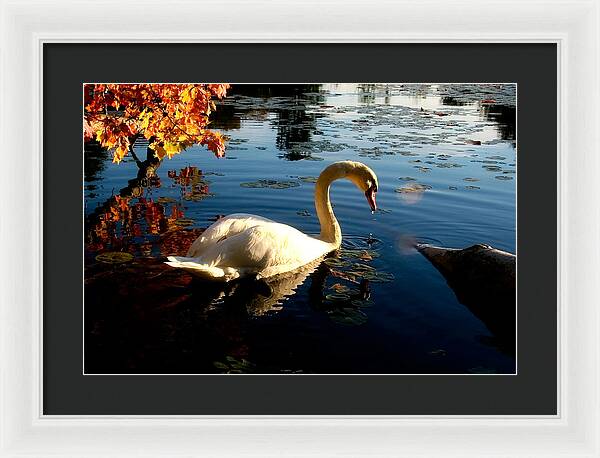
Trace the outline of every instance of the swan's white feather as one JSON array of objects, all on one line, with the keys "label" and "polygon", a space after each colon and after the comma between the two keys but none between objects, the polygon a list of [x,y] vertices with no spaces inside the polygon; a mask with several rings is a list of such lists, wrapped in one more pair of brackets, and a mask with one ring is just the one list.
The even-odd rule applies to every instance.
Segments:
[{"label": "swan's white feather", "polygon": [[224,217],[214,223],[201,234],[192,244],[187,253],[186,257],[196,257],[201,256],[204,251],[218,241],[223,237],[230,237],[242,232],[250,227],[256,226],[265,222],[273,222],[272,220],[255,215],[240,213],[236,213]]},{"label": "swan's white feather", "polygon": [[295,270],[330,252],[334,247],[330,244],[306,235],[293,227],[254,215],[234,214],[224,218],[211,225],[192,245],[186,257],[169,257],[168,265],[186,270],[198,276],[227,281],[244,276],[253,275],[264,278]]}]

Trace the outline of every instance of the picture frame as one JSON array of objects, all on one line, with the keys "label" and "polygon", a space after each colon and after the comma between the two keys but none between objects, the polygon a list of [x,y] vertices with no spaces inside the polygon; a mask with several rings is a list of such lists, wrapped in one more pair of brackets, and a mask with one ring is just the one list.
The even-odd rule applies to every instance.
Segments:
[{"label": "picture frame", "polygon": [[[600,167],[600,115],[600,6],[597,1],[577,0],[547,3],[534,0],[514,2],[396,2],[312,2],[290,1],[280,3],[225,1],[214,7],[206,2],[178,1],[165,6],[151,1],[118,2],[114,1],[78,2],[59,0],[42,4],[28,1],[2,1],[2,144],[7,152],[0,182],[3,196],[0,215],[18,215],[17,221],[2,221],[1,316],[0,455],[71,456],[330,456],[336,454],[359,456],[600,456],[600,367],[599,298],[600,251],[596,244],[600,230],[596,181]],[[43,322],[43,226],[42,47],[44,43],[113,42],[216,42],[320,42],[497,43],[541,42],[558,44],[558,231],[558,350],[559,414],[551,416],[67,416],[42,414]],[[210,21],[197,22],[210,7]],[[120,18],[132,17],[133,21],[115,20],[116,7]]]}]

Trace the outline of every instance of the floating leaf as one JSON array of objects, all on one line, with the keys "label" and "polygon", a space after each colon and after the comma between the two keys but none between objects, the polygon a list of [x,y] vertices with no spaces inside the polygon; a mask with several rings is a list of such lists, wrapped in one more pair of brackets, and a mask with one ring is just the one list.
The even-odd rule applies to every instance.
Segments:
[{"label": "floating leaf", "polygon": [[283,189],[297,187],[300,185],[297,181],[287,181],[269,180],[265,179],[252,182],[245,182],[240,184],[241,187],[248,188],[260,188],[279,189]]},{"label": "floating leaf", "polygon": [[350,265],[351,264],[347,261],[339,258],[333,257],[329,257],[324,260],[325,264],[331,267],[345,267]]},{"label": "floating leaf", "polygon": [[481,181],[477,178],[467,177],[468,178],[464,178],[463,181],[470,182],[474,182]]},{"label": "floating leaf", "polygon": [[369,261],[373,260],[373,258],[369,253],[368,251],[364,250],[363,250],[358,257],[360,257],[358,258],[365,261]]},{"label": "floating leaf", "polygon": [[330,289],[333,289],[335,292],[340,293],[346,293],[350,291],[350,290],[351,289],[346,286],[339,283],[338,283],[331,285]]},{"label": "floating leaf", "polygon": [[367,260],[369,261],[380,256],[378,252],[374,250],[360,249],[356,249],[340,248],[339,253],[342,258],[355,258],[363,260]]},{"label": "floating leaf", "polygon": [[117,264],[124,263],[132,261],[134,257],[130,253],[122,252],[108,252],[97,255],[95,259],[100,262],[110,264]]},{"label": "floating leaf", "polygon": [[497,176],[495,177],[496,179],[505,181],[512,180],[513,178],[513,177],[505,175],[500,175],[502,176]]},{"label": "floating leaf", "polygon": [[176,220],[175,220],[173,224],[180,227],[185,227],[193,225],[196,222],[192,219],[186,218],[180,218]]},{"label": "floating leaf", "polygon": [[429,185],[422,184],[416,183],[411,183],[401,187],[397,188],[396,187],[395,192],[403,194],[410,193],[420,193],[433,188]]},{"label": "floating leaf", "polygon": [[481,166],[488,171],[493,172],[498,172],[502,171],[502,168],[500,166],[488,165]]},{"label": "floating leaf", "polygon": [[357,307],[364,308],[368,308],[374,306],[374,302],[370,299],[352,299],[350,302],[351,305]]},{"label": "floating leaf", "polygon": [[359,326],[364,324],[369,320],[366,314],[360,310],[353,308],[340,308],[329,312],[329,316],[332,321],[337,324],[348,326]]},{"label": "floating leaf", "polygon": [[373,282],[389,282],[394,280],[394,275],[390,273],[386,272],[381,272],[377,271],[374,267],[364,264],[360,263],[354,263],[348,273]]},{"label": "floating leaf", "polygon": [[345,302],[350,300],[350,296],[348,294],[342,293],[332,293],[326,295],[325,298],[328,301],[337,302],[335,301],[340,301]]}]

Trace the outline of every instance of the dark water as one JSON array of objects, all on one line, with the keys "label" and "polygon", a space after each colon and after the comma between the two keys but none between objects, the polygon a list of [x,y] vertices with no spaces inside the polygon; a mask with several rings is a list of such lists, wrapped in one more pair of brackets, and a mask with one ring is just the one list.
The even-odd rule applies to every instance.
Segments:
[{"label": "dark water", "polygon": [[[88,148],[85,161],[86,261],[85,314],[85,371],[94,373],[514,373],[515,356],[498,346],[498,338],[466,306],[462,305],[439,272],[426,259],[408,247],[413,240],[460,248],[481,242],[515,253],[515,192],[516,188],[515,87],[510,85],[343,85],[300,87],[237,86],[219,107],[212,126],[230,136],[226,158],[219,159],[197,146],[158,165],[146,160],[145,144],[135,145],[140,164],[129,158],[119,165],[110,163],[109,153]],[[347,159],[364,161],[379,177],[378,212],[372,215],[362,193],[349,182],[339,181],[332,186],[331,199],[344,235],[343,250],[310,272],[270,285],[243,282],[223,287],[202,282],[162,264],[165,255],[184,254],[197,235],[220,216],[240,211],[265,216],[314,235],[320,231],[313,204],[313,180],[328,163]],[[113,252],[130,253],[109,264]],[[259,187],[258,180],[273,180],[272,187]],[[414,193],[416,183],[424,186]]]}]

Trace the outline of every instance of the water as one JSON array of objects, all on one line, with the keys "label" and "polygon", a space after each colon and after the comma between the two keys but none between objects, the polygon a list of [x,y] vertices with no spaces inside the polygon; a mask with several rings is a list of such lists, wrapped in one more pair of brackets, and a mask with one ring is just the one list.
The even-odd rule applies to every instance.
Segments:
[{"label": "water", "polygon": [[[515,356],[496,345],[497,338],[466,306],[462,305],[439,272],[409,245],[416,240],[460,249],[480,242],[515,253],[515,194],[516,190],[515,87],[511,85],[370,85],[328,84],[301,88],[237,86],[219,107],[212,126],[229,136],[226,158],[218,159],[202,147],[194,147],[160,164],[154,176],[130,157],[116,166],[105,151],[87,150],[85,163],[86,261],[85,314],[85,373],[378,373],[425,374],[456,373],[514,373]],[[326,165],[339,160],[360,160],[372,168],[379,178],[378,211],[372,214],[363,194],[349,182],[339,181],[332,186],[331,199],[344,236],[343,251],[311,271],[272,285],[247,282],[223,287],[204,283],[161,263],[166,255],[183,254],[198,234],[222,215],[238,212],[258,214],[296,227],[306,233],[318,234],[319,226],[313,206],[314,179]],[[96,260],[98,253],[130,253],[114,265]],[[141,142],[134,148],[140,161],[146,160],[146,146]],[[261,187],[258,180],[273,180],[268,187]]]}]

